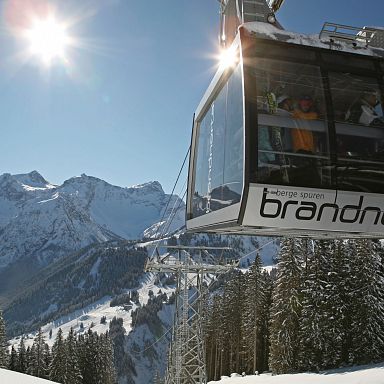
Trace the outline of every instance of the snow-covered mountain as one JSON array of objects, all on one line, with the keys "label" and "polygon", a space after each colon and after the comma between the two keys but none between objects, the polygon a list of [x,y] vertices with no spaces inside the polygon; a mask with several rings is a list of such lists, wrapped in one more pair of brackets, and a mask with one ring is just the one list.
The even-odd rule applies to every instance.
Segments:
[{"label": "snow-covered mountain", "polygon": [[[44,265],[69,253],[80,249],[87,245],[117,239],[139,239],[154,233],[153,228],[161,230],[173,207],[179,207],[169,231],[184,225],[184,203],[176,196],[172,196],[166,212],[164,213],[169,197],[163,190],[160,184],[155,181],[127,188],[114,186],[100,179],[85,175],[71,178],[60,185],[54,185],[45,180],[38,172],[34,171],[30,173],[17,175],[6,174],[0,175],[0,269],[20,259],[27,259],[37,261],[39,265]],[[157,223],[165,216],[162,225]],[[152,228],[148,233],[147,228]]]}]

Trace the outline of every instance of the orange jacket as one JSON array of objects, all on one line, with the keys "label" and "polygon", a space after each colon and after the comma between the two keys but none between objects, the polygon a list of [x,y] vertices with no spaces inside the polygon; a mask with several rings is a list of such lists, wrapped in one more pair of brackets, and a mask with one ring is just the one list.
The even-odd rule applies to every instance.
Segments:
[{"label": "orange jacket", "polygon": [[[292,142],[294,151],[303,150],[309,151],[311,152],[315,152],[315,144],[313,135],[312,131],[303,129],[292,129]],[[319,115],[315,112],[304,112],[298,109],[295,109],[292,115],[294,118],[308,120],[317,120]]]}]

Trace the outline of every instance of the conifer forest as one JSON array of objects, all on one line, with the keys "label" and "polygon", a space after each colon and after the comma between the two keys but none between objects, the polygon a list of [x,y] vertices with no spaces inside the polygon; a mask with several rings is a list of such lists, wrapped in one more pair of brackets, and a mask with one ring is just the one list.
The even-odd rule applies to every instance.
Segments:
[{"label": "conifer forest", "polygon": [[98,334],[90,329],[84,334],[78,335],[71,329],[66,338],[60,328],[52,348],[49,347],[40,328],[31,346],[26,347],[23,336],[18,346],[13,346],[8,354],[7,345],[4,332],[4,323],[0,312],[0,367],[37,377],[51,380],[58,383],[67,384],[115,384],[117,380],[116,372],[120,366],[115,367],[114,357],[119,355],[120,338],[122,325],[116,317],[110,322],[110,331],[105,334]]},{"label": "conifer forest", "polygon": [[246,273],[237,270],[209,299],[209,309],[206,320],[206,355],[209,380],[217,380],[223,375],[229,375],[233,372],[243,372],[249,374],[271,371],[275,374],[280,374],[329,369],[343,366],[384,361],[384,249],[379,241],[362,239],[345,241],[310,240],[306,239],[286,239],[282,241],[277,267],[268,272],[263,269],[259,255]]}]

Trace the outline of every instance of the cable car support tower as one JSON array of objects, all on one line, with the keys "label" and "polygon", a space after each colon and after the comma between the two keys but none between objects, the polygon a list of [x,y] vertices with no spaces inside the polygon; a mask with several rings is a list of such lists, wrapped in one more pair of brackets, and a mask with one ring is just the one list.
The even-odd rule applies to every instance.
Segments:
[{"label": "cable car support tower", "polygon": [[168,363],[165,384],[205,384],[207,380],[205,358],[205,352],[203,332],[204,318],[204,306],[207,290],[206,278],[208,274],[213,275],[224,274],[236,267],[236,263],[218,263],[217,256],[211,255],[211,251],[226,251],[232,249],[227,247],[203,247],[169,246],[165,245],[168,251],[164,256],[160,256],[156,247],[156,256],[147,261],[145,271],[157,273],[173,273],[176,277],[176,291],[174,320],[171,344],[168,356]]}]

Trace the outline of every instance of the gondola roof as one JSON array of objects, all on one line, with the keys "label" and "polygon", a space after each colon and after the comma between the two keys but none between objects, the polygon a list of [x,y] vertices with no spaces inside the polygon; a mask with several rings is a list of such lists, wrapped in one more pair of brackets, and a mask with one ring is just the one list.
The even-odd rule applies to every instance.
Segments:
[{"label": "gondola roof", "polygon": [[[317,34],[310,35],[288,31],[277,27],[275,25],[263,22],[249,22],[243,24],[241,27],[257,38],[271,40],[304,46],[314,47],[345,52],[361,55],[379,57],[384,58],[384,45],[382,46],[365,45],[365,41],[354,40],[354,44],[351,44],[351,42],[338,40],[333,42],[326,38],[321,37],[321,35]],[[384,27],[374,27],[380,37],[379,41],[376,45],[380,44],[381,40],[384,40]],[[360,30],[364,33],[364,29]]]}]

